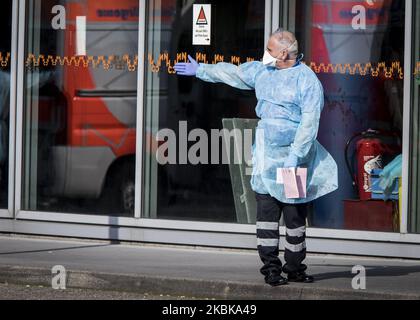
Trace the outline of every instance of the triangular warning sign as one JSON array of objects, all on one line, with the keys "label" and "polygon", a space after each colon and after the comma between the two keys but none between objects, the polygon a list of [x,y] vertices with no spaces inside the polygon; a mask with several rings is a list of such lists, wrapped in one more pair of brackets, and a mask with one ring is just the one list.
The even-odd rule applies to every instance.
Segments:
[{"label": "triangular warning sign", "polygon": [[199,25],[207,25],[208,23],[205,13],[205,12],[203,7],[201,7],[198,19],[196,24]]}]

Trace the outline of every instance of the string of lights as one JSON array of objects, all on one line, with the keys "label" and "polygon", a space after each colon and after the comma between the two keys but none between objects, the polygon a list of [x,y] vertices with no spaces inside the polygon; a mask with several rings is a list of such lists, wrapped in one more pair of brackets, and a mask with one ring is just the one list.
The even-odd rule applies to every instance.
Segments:
[{"label": "string of lights", "polygon": [[[127,54],[120,56],[116,55],[108,56],[80,56],[36,55],[31,53],[27,56],[25,64],[27,68],[35,68],[55,66],[63,66],[79,68],[102,68],[107,71],[111,69],[123,70],[127,70],[131,72],[136,72],[138,68],[138,55],[133,55]],[[304,62],[317,74],[325,73],[330,74],[342,74],[378,77],[384,77],[388,79],[404,79],[404,71],[400,61],[395,61],[390,63],[381,62],[373,63],[340,64],[309,62]],[[167,72],[169,74],[175,74],[174,65],[179,62],[188,62],[188,55],[185,51],[181,53],[177,53],[175,59],[171,59],[168,53],[159,54],[155,59],[150,53],[147,60],[151,73]],[[255,59],[250,57],[243,58],[234,55],[227,57],[221,54],[208,55],[203,53],[196,53],[195,57],[198,63],[215,64],[221,62],[228,62],[237,65],[246,62],[255,61]],[[10,52],[4,53],[0,53],[0,68],[7,68],[10,64],[11,55]],[[420,76],[420,61],[415,63],[414,76]]]}]

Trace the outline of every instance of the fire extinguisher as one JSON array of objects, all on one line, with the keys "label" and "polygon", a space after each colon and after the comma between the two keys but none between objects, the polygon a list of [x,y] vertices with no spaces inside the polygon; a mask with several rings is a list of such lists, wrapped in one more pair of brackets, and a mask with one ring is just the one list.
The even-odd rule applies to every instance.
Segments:
[{"label": "fire extinguisher", "polygon": [[[390,148],[379,138],[385,135],[379,130],[370,129],[364,132],[356,134],[347,142],[345,153],[346,164],[353,181],[353,185],[357,192],[360,200],[369,200],[372,198],[371,182],[371,177],[373,169],[383,169],[384,165],[384,155],[389,152]],[[357,143],[356,147],[357,169],[357,173],[355,174],[348,156],[349,147],[354,140],[359,137],[361,138]]]}]

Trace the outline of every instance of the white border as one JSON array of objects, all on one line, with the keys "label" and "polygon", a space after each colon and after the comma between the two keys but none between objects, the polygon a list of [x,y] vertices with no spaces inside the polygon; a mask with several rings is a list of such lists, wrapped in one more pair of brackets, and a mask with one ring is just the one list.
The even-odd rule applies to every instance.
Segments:
[{"label": "white border", "polygon": [[402,207],[400,232],[403,234],[408,234],[408,223],[410,194],[410,177],[411,149],[410,145],[411,137],[411,124],[412,80],[412,27],[413,9],[412,0],[406,0],[406,11],[405,15],[406,19],[405,24],[405,48],[404,57],[405,61],[404,66],[404,96],[403,101],[404,105],[403,110],[403,159]]},{"label": "white border", "polygon": [[280,0],[273,0],[272,3],[272,32],[276,31],[280,26]]},{"label": "white border", "polygon": [[17,82],[19,62],[18,53],[19,48],[18,44],[19,38],[19,0],[13,0],[12,25],[12,36],[11,59],[12,63],[11,72],[11,80],[10,103],[10,123],[9,134],[10,138],[9,143],[9,206],[10,217],[14,217],[15,209],[15,182],[16,144],[16,108],[18,96]]},{"label": "white border", "polygon": [[17,76],[17,87],[16,112],[16,153],[15,190],[15,199],[14,203],[15,207],[15,217],[18,217],[21,209],[21,199],[22,177],[22,165],[23,161],[22,157],[23,153],[23,115],[24,93],[24,84],[25,62],[25,25],[26,0],[19,0],[19,11],[18,52],[17,57],[18,61]]},{"label": "white border", "polygon": [[[127,227],[136,228],[173,230],[222,233],[241,234],[255,235],[256,229],[255,225],[230,224],[222,223],[197,222],[187,221],[125,218],[123,217],[98,216],[57,213],[35,212],[23,211],[19,215],[19,219],[48,222],[55,222],[72,224],[95,225]],[[312,237],[330,239],[353,240],[364,241],[402,243],[420,244],[420,234],[408,234],[344,230],[314,228],[308,228],[307,233],[308,237]],[[285,229],[280,227],[281,234],[285,235]]]},{"label": "white border", "polygon": [[14,183],[15,161],[15,137],[16,115],[15,108],[17,95],[16,86],[17,64],[17,45],[18,37],[17,33],[18,27],[18,0],[14,0],[12,6],[12,17],[11,40],[11,55],[10,62],[11,66],[10,77],[10,96],[9,113],[10,117],[9,134],[9,152],[8,191],[8,209],[0,209],[0,217],[5,218],[13,218],[14,210]]},{"label": "white border", "polygon": [[265,0],[265,22],[264,41],[265,41],[264,46],[267,44],[271,33],[272,33],[272,0]]},{"label": "white border", "polygon": [[139,0],[139,18],[138,51],[138,84],[137,88],[138,92],[137,97],[137,113],[136,136],[136,166],[135,173],[136,171],[135,192],[135,218],[140,220],[143,206],[143,167],[144,135],[144,112],[145,74],[145,56],[146,34],[146,0]]},{"label": "white border", "polygon": [[1,209],[0,212],[0,218],[12,218],[12,216],[11,212],[6,209]]}]

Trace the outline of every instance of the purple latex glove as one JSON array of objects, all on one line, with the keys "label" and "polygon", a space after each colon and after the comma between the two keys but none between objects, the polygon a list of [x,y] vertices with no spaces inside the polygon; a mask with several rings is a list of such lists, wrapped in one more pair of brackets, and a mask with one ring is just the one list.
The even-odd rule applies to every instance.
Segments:
[{"label": "purple latex glove", "polygon": [[197,70],[199,66],[199,64],[189,55],[188,54],[189,63],[177,63],[174,67],[175,70],[178,75],[185,76],[196,76]]},{"label": "purple latex glove", "polygon": [[297,168],[298,164],[298,157],[292,153],[290,153],[284,164],[284,168]]}]

